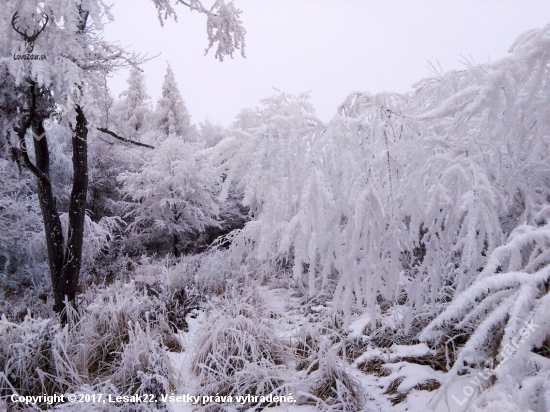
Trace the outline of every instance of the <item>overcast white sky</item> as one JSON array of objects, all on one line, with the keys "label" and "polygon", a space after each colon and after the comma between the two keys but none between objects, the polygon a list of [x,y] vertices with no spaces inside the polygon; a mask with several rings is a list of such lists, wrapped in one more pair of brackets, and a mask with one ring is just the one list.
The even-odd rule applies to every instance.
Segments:
[{"label": "overcast white sky", "polygon": [[[243,11],[242,18],[247,32],[246,59],[238,55],[221,63],[215,59],[212,52],[204,57],[204,50],[207,44],[205,16],[178,5],[178,22],[169,21],[161,28],[152,0],[116,0],[112,11],[116,20],[106,28],[106,36],[137,52],[162,55],[143,65],[149,93],[155,102],[159,96],[167,62],[171,64],[193,122],[198,124],[207,117],[213,121],[228,125],[242,108],[258,106],[259,100],[274,94],[273,87],[294,95],[309,90],[318,116],[326,121],[332,118],[338,105],[353,91],[368,91],[372,93],[387,91],[404,92],[410,90],[412,84],[424,77],[430,76],[426,61],[440,62],[445,71],[462,67],[460,55],[471,56],[477,63],[504,57],[516,37],[525,30],[543,27],[550,22],[550,1],[537,0],[233,0]],[[110,83],[113,93],[117,95],[126,88],[127,72],[119,72]],[[203,0],[208,7],[214,0]]]}]

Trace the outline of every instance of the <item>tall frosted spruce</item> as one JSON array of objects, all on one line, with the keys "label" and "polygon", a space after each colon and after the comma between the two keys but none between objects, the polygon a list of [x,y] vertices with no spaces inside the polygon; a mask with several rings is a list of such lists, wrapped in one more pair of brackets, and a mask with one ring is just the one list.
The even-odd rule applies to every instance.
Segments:
[{"label": "tall frosted spruce", "polygon": [[186,140],[191,139],[190,121],[190,117],[176,82],[174,73],[168,63],[162,87],[162,94],[157,103],[156,111],[157,113],[157,122],[156,126],[157,130],[167,136],[172,135],[180,136]]},{"label": "tall frosted spruce", "polygon": [[141,69],[137,67],[132,67],[127,81],[128,89],[121,93],[120,97],[121,99],[115,107],[115,123],[120,123],[119,125],[124,135],[139,140],[139,136],[148,129],[152,119],[152,112],[150,98],[146,90],[145,79]]}]

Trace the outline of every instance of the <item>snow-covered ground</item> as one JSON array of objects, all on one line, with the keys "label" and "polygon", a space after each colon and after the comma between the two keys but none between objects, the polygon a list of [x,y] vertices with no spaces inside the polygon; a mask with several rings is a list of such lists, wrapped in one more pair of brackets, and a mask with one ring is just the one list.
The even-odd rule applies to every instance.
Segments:
[{"label": "snow-covered ground", "polygon": [[[425,343],[411,345],[395,345],[385,349],[369,347],[352,362],[346,362],[345,366],[346,372],[360,383],[364,397],[363,411],[376,412],[425,412],[440,389],[430,390],[420,390],[414,388],[431,381],[444,382],[445,372],[435,370],[428,366],[399,360],[403,358],[418,358],[435,353]],[[263,287],[260,293],[275,317],[273,335],[291,344],[302,328],[316,319],[327,308],[323,305],[311,306],[306,310],[299,306],[299,299],[290,296],[289,291],[284,289],[270,289]],[[201,310],[187,316],[189,330],[178,334],[185,351],[178,353],[170,353],[170,358],[179,374],[181,385],[173,394],[178,395],[195,395],[199,384],[196,376],[190,369],[191,359],[196,349],[197,336],[204,327],[208,314]],[[437,411],[458,412],[466,411],[471,402],[478,398],[477,392],[465,401],[461,390],[471,378],[465,376],[457,380],[447,391],[447,401],[439,404]],[[357,338],[362,336],[369,321],[369,316],[364,314],[354,317],[348,328],[348,336]],[[268,408],[274,412],[312,412],[320,409],[312,404],[283,404]],[[385,372],[382,376],[362,371],[360,364],[373,359],[382,359]],[[184,399],[183,401],[169,403],[174,412],[192,412],[197,407]],[[242,405],[233,403],[224,407],[225,412],[238,412],[246,410]],[[288,369],[288,374],[294,374],[298,380],[303,378],[303,373],[291,370],[296,366],[291,363]],[[392,399],[403,394],[407,394],[399,403],[393,404]],[[393,391],[387,390],[392,384],[396,387]],[[453,400],[453,395],[459,402]]]}]

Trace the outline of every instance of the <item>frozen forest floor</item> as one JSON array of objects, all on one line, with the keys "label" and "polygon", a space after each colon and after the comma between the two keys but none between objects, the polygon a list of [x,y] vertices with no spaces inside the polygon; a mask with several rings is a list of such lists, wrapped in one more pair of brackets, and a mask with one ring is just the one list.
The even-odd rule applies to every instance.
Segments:
[{"label": "frozen forest floor", "polygon": [[[154,396],[155,404],[130,402],[109,404],[67,403],[40,406],[31,410],[54,410],[117,412],[152,412],[165,407],[176,412],[206,411],[231,412],[257,411],[290,412],[328,411],[410,412],[434,410],[451,412],[500,410],[470,408],[480,395],[481,381],[470,373],[458,376],[435,405],[433,401],[443,390],[452,354],[433,350],[402,332],[402,321],[407,309],[399,304],[380,311],[374,333],[369,328],[370,315],[364,310],[354,306],[347,323],[329,295],[309,296],[302,287],[292,284],[288,273],[255,271],[244,265],[229,265],[226,252],[220,251],[175,260],[143,258],[136,262],[128,258],[87,274],[96,278],[82,294],[78,318],[63,329],[43,305],[30,294],[11,306],[10,318],[0,318],[0,361],[5,372],[0,375],[3,394],[0,407],[10,410],[9,393],[31,396],[41,393],[60,393],[81,396],[102,394],[103,398],[139,394]],[[96,276],[119,270],[117,279],[101,285]],[[497,399],[493,406],[509,406],[508,401]],[[269,395],[283,398],[260,398]]]},{"label": "frozen forest floor", "polygon": [[[329,349],[339,358],[337,367],[359,386],[357,396],[361,403],[360,411],[385,412],[425,411],[444,380],[445,372],[441,371],[444,360],[424,344],[399,345],[393,344],[386,348],[375,348],[367,343],[369,314],[356,314],[347,328],[339,331],[325,329],[330,316],[330,303],[318,304],[314,301],[304,305],[302,299],[297,297],[294,290],[261,286],[255,291],[266,306],[273,334],[293,351],[300,350],[300,343],[305,330],[326,333],[332,341]],[[182,344],[183,352],[169,354],[182,384],[174,394],[196,394],[200,383],[190,366],[200,344],[197,337],[204,329],[208,315],[204,310],[197,310],[187,316],[188,331],[179,331],[178,336]],[[332,410],[331,406],[315,400],[307,390],[292,394],[296,402],[270,406],[267,410],[275,412],[306,412],[322,410]],[[466,410],[469,405],[461,391],[471,377],[462,377],[448,392],[448,401],[441,411],[457,412]],[[290,357],[284,366],[289,381],[293,381],[298,389],[307,380],[308,368],[302,370],[294,357]],[[190,412],[197,409],[191,402],[175,402],[169,402],[175,412]],[[235,402],[224,405],[222,410],[228,412],[251,410]],[[342,404],[334,410],[354,410]],[[341,340],[334,339],[334,332],[338,335]],[[473,396],[469,401],[473,401],[478,396]]]}]

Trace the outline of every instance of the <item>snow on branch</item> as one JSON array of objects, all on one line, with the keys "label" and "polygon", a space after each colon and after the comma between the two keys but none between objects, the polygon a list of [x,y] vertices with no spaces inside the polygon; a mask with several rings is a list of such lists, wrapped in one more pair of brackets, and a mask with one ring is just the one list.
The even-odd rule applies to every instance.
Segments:
[{"label": "snow on branch", "polygon": [[[208,45],[206,49],[205,54],[217,43],[215,58],[223,61],[226,56],[233,58],[233,55],[236,50],[241,50],[241,55],[245,58],[245,37],[246,31],[240,18],[242,11],[234,5],[233,1],[216,0],[209,10],[198,0],[176,0],[176,4],[181,4],[187,7],[192,11],[195,10],[207,16],[207,25]],[[170,0],[152,0],[156,7],[158,12],[159,21],[163,26],[165,20],[170,17],[177,21],[177,16],[174,8]]]}]

